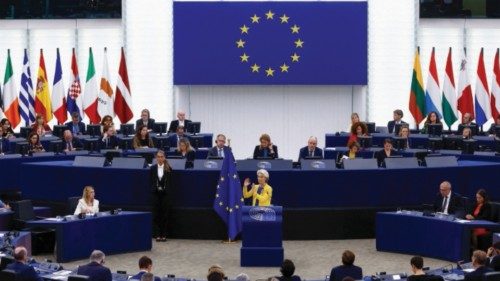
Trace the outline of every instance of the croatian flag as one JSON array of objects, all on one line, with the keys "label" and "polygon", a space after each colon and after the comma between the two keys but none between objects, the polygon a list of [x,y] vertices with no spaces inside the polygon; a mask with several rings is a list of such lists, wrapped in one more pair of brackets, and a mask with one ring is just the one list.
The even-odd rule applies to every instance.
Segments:
[{"label": "croatian flag", "polygon": [[69,113],[77,112],[80,114],[80,118],[83,118],[83,103],[81,87],[78,70],[78,67],[76,57],[75,50],[73,47],[73,52],[71,66],[71,72],[70,85],[68,90],[67,101],[67,108]]}]

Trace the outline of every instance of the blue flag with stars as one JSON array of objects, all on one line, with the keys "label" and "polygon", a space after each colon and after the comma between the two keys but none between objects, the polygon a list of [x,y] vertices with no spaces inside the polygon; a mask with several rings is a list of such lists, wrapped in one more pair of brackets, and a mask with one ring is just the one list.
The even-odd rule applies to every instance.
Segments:
[{"label": "blue flag with stars", "polygon": [[219,179],[216,189],[214,204],[214,208],[216,212],[226,224],[227,228],[228,238],[233,239],[241,232],[242,228],[241,215],[242,205],[245,203],[242,195],[242,187],[236,168],[236,163],[232,151],[229,149],[224,149],[224,157]]},{"label": "blue flag with stars", "polygon": [[206,2],[174,2],[174,84],[181,85],[367,85],[367,1],[353,1],[331,2],[325,1],[303,2],[259,1],[237,2],[218,1]]}]

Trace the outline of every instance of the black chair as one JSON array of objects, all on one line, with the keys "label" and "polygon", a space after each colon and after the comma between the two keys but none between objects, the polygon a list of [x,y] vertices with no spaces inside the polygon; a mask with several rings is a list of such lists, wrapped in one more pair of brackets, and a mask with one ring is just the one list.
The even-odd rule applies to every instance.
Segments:
[{"label": "black chair", "polygon": [[0,262],[0,271],[4,270],[7,266],[9,264],[13,263],[15,261],[12,257],[4,256],[5,257],[1,257]]},{"label": "black chair", "polygon": [[67,213],[71,215],[73,214],[78,204],[78,202],[81,197],[76,196],[74,197],[69,197],[68,199],[68,203],[67,207],[68,207]]},{"label": "black chair", "polygon": [[496,271],[497,272],[488,272],[483,275],[483,280],[486,281],[500,281],[500,272]]},{"label": "black chair", "polygon": [[68,276],[68,277],[67,281],[85,281],[90,280],[90,277],[89,276],[79,275],[72,275]]},{"label": "black chair", "polygon": [[499,202],[495,202],[491,201],[490,203],[491,207],[491,221],[495,222],[499,222],[500,220],[500,204]]},{"label": "black chair", "polygon": [[15,281],[17,280],[17,276],[15,272],[14,271],[5,269],[6,270],[0,271],[0,280],[5,281]]}]

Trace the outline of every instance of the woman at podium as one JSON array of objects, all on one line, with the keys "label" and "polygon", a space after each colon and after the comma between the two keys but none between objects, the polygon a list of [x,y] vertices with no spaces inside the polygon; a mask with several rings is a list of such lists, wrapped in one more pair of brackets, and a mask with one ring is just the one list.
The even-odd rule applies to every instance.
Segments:
[{"label": "woman at podium", "polygon": [[79,199],[78,204],[75,210],[74,215],[85,214],[94,214],[99,212],[99,202],[95,197],[95,192],[93,187],[91,186],[86,186],[85,188],[84,186],[83,194],[81,199]]},{"label": "woman at podium", "polygon": [[269,178],[269,174],[265,169],[261,169],[257,171],[257,176],[258,184],[252,184],[249,178],[245,178],[243,189],[243,194],[244,198],[248,198],[252,197],[252,206],[270,206],[272,197],[272,189],[268,182]]}]

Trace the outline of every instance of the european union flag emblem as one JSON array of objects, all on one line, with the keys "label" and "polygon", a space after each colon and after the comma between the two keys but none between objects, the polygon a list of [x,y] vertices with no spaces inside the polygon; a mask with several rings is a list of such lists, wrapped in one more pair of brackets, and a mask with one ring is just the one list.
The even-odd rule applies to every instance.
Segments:
[{"label": "european union flag emblem", "polygon": [[174,83],[178,85],[214,84],[221,85],[265,84],[270,85],[283,84],[326,85],[365,85],[367,81],[367,3],[362,1],[349,2],[219,2],[174,2]]},{"label": "european union flag emblem", "polygon": [[242,194],[242,186],[236,170],[236,163],[232,151],[229,149],[225,148],[224,151],[225,156],[223,162],[218,183],[216,189],[214,204],[214,208],[216,212],[223,220],[227,224],[228,238],[233,239],[242,231],[241,212],[242,207],[244,204],[244,200]]}]

